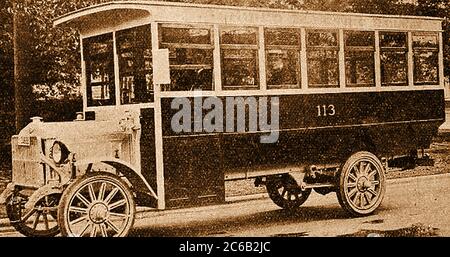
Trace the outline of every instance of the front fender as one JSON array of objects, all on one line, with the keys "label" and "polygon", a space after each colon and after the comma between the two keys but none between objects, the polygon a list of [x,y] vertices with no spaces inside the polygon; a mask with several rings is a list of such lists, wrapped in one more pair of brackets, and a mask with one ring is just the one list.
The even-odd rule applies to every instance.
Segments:
[{"label": "front fender", "polygon": [[43,197],[54,194],[62,194],[63,190],[62,187],[58,187],[54,185],[48,184],[42,187],[41,187],[35,191],[33,193],[29,198],[25,205],[25,209],[30,209],[34,207],[38,201],[42,199]]},{"label": "front fender", "polygon": [[136,167],[127,162],[123,161],[119,159],[84,159],[86,160],[77,161],[76,164],[79,167],[83,166],[87,166],[86,172],[90,172],[90,169],[94,164],[103,163],[113,167],[117,170],[121,172],[130,182],[132,186],[142,191],[142,189],[146,193],[152,197],[157,200],[158,197],[153,189],[146,180],[141,174]]},{"label": "front fender", "polygon": [[6,199],[14,194],[15,189],[16,187],[15,183],[11,182],[12,183],[8,183],[5,189],[0,195],[0,205],[6,204]]}]

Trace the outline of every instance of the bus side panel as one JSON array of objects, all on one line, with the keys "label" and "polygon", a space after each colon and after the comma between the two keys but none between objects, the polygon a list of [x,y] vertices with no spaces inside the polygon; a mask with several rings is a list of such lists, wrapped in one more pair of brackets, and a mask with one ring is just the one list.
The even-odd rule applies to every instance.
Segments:
[{"label": "bus side panel", "polygon": [[280,129],[313,128],[377,124],[392,123],[415,121],[420,121],[445,118],[443,90],[430,90],[428,91],[403,91],[381,92],[366,92],[331,94],[321,94],[299,95],[280,96]]},{"label": "bus side panel", "polygon": [[[374,126],[378,125],[415,122],[420,121],[439,120],[444,121],[445,115],[444,90],[422,90],[420,91],[365,92],[322,94],[303,94],[255,97],[259,101],[263,101],[265,97],[269,99],[268,103],[270,107],[270,98],[279,97],[279,130],[303,130],[358,126]],[[206,131],[198,132],[194,130],[194,98],[190,97],[191,109],[191,124],[187,124],[191,131],[174,132],[171,126],[172,117],[181,110],[171,108],[171,102],[173,98],[162,98],[163,126],[163,136],[180,136],[208,134]],[[223,107],[224,125],[226,116],[226,97],[220,97]],[[210,111],[203,109],[203,118]],[[248,108],[245,119],[248,126]]]},{"label": "bus side panel", "polygon": [[[223,178],[233,177],[229,172],[239,172],[241,176],[234,177],[245,177],[245,173],[260,166],[282,166],[294,164],[343,163],[354,151],[368,150],[380,156],[404,155],[417,148],[428,148],[437,132],[445,117],[443,95],[443,90],[430,90],[429,91],[369,92],[330,94],[291,95],[279,96],[279,138],[274,144],[261,144],[260,137],[263,133],[242,133],[238,132],[210,133],[194,131],[194,98],[189,98],[191,105],[190,125],[191,132],[175,133],[171,127],[172,118],[180,110],[171,108],[171,98],[162,99],[162,118],[163,126],[166,198],[168,198],[168,206],[197,205],[202,194],[213,194],[209,188],[218,188],[216,200],[224,199],[219,189],[223,188]],[[226,98],[220,98],[225,107]],[[248,113],[246,113],[246,124],[248,125]],[[204,115],[210,110],[202,110]]]},{"label": "bus side panel", "polygon": [[165,196],[167,208],[183,207],[188,206],[196,206],[221,203],[225,202],[224,175],[222,166],[221,145],[221,140],[219,136],[209,136],[207,137],[173,138],[164,139],[163,143],[164,159]]}]

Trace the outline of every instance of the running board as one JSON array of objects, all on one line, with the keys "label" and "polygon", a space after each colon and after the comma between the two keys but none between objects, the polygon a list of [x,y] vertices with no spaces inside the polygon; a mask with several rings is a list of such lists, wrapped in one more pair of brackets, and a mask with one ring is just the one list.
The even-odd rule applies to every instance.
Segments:
[{"label": "running board", "polygon": [[335,184],[329,183],[322,183],[312,184],[308,184],[304,183],[304,186],[302,188],[306,189],[323,188],[332,188],[336,186]]}]

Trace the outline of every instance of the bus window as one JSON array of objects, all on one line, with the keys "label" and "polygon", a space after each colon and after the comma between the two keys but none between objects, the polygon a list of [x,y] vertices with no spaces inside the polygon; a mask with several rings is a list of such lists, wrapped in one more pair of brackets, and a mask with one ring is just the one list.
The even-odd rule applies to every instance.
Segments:
[{"label": "bus window", "polygon": [[339,51],[338,34],[336,31],[325,31],[315,30],[307,32],[307,54],[308,76],[308,83],[310,88],[332,88],[339,87],[339,59],[338,55]]},{"label": "bus window", "polygon": [[381,54],[380,52],[381,66],[381,80],[383,86],[404,86],[408,85],[408,46],[407,42],[408,40],[407,33],[403,32],[380,32],[380,46]]},{"label": "bus window", "polygon": [[422,85],[424,84],[433,85],[439,84],[439,60],[438,56],[439,52],[438,35],[437,33],[414,33],[413,36],[414,69],[414,85]]},{"label": "bus window", "polygon": [[190,91],[195,89],[209,91],[213,90],[213,40],[211,27],[197,27],[186,25],[164,24],[160,24],[159,30],[160,32],[160,48],[169,48],[169,56],[171,80],[171,85],[164,85],[163,90],[168,91]]},{"label": "bus window", "polygon": [[249,28],[223,27],[220,35],[221,51],[222,77],[222,85],[224,89],[259,89],[258,64],[258,29],[253,27]]},{"label": "bus window", "polygon": [[86,70],[86,83],[87,105],[90,106],[96,106],[115,105],[115,91],[113,45],[113,37],[112,33],[108,33],[99,36],[83,39],[83,54]]},{"label": "bus window", "polygon": [[346,31],[344,35],[345,49],[345,60],[346,82],[346,87],[371,87],[375,86],[375,64],[374,60],[375,48],[375,33],[367,31]]},{"label": "bus window", "polygon": [[300,59],[299,55],[300,49],[300,30],[296,29],[280,29],[265,29],[264,34],[265,40],[266,62],[266,69],[268,89],[285,88],[300,88]]},{"label": "bus window", "polygon": [[151,32],[150,25],[137,27],[116,32],[116,38],[119,64],[120,86],[120,94],[121,104],[149,103],[153,101],[153,92],[151,40]]}]

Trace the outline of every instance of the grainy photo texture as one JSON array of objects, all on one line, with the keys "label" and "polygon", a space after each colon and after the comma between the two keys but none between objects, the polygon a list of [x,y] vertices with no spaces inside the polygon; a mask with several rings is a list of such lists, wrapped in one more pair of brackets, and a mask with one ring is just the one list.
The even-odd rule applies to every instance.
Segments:
[{"label": "grainy photo texture", "polygon": [[[272,251],[271,237],[450,237],[449,201],[450,189],[450,125],[447,121],[449,93],[450,5],[448,1],[412,0],[324,0],[192,0],[188,1],[8,0],[0,2],[0,124],[0,236],[62,237],[172,237],[187,238],[173,248],[180,253],[254,252],[265,253]],[[258,237],[258,240],[225,241],[221,244],[196,243],[195,237]]]}]

